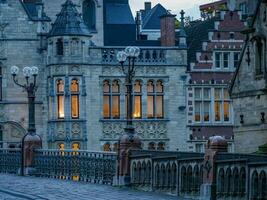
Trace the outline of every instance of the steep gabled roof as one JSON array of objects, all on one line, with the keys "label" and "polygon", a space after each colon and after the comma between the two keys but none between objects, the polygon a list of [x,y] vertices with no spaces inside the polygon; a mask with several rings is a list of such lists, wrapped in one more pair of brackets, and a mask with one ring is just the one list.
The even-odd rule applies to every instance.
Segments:
[{"label": "steep gabled roof", "polygon": [[42,5],[43,3],[39,1],[30,1],[26,2],[20,1],[28,16],[30,20],[35,21],[50,21],[50,19],[43,11],[41,18],[38,17],[38,12],[37,7],[40,3]]},{"label": "steep gabled roof", "polygon": [[161,4],[157,4],[157,5],[153,7],[150,11],[146,12],[143,13],[142,20],[143,21],[142,26],[143,29],[160,29],[160,17],[167,14],[170,14],[170,12],[165,9]]},{"label": "steep gabled roof", "polygon": [[106,23],[109,24],[135,24],[135,22],[130,9],[129,4],[121,3],[109,3],[107,4],[106,5]]},{"label": "steep gabled roof", "polygon": [[190,62],[195,62],[196,60],[196,53],[200,51],[202,51],[202,43],[208,40],[208,35],[209,31],[214,29],[214,23],[216,19],[217,18],[212,18],[204,21],[199,20],[191,22],[189,26],[185,27],[186,35],[187,33],[188,52],[188,60],[190,65]]},{"label": "steep gabled roof", "polygon": [[90,36],[90,33],[81,16],[78,12],[74,3],[70,0],[66,0],[66,2],[62,5],[62,9],[60,13],[57,16],[57,18],[54,24],[52,24],[52,28],[49,34],[50,38],[52,36],[62,36],[66,35],[71,36]]}]

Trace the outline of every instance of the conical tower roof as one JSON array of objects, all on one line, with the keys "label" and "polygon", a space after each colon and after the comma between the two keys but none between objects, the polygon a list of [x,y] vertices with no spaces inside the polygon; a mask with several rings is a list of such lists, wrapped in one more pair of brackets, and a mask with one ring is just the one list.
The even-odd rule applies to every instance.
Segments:
[{"label": "conical tower roof", "polygon": [[66,36],[64,35],[73,36],[91,36],[90,33],[81,16],[78,12],[76,8],[76,5],[70,0],[66,0],[66,1],[62,6],[61,12],[57,15],[57,18],[54,24],[52,24],[52,28],[49,34],[49,37],[56,36]]}]

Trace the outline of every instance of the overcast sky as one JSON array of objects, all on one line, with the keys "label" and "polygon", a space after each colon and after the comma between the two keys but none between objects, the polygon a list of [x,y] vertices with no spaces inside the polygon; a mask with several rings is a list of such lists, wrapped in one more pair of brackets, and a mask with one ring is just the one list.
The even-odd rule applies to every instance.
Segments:
[{"label": "overcast sky", "polygon": [[152,3],[152,7],[158,3],[161,3],[166,9],[171,10],[173,14],[177,14],[181,11],[180,10],[184,9],[186,13],[186,16],[190,15],[191,16],[195,19],[198,19],[200,16],[199,9],[199,5],[216,1],[217,0],[129,0],[132,10],[134,17],[136,11],[143,8],[144,6],[144,2],[147,1],[151,1]]}]

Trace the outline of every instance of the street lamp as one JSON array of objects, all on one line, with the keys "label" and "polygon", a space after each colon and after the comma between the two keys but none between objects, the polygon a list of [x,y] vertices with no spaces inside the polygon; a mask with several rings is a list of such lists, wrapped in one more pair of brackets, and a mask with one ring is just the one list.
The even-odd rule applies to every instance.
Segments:
[{"label": "street lamp", "polygon": [[[132,149],[141,149],[141,141],[139,137],[135,134],[135,130],[133,126],[133,95],[132,97],[133,89],[133,79],[135,75],[135,62],[138,57],[140,53],[140,49],[137,47],[128,47],[123,51],[119,51],[117,54],[117,59],[120,64],[121,69],[125,77],[125,84],[127,92],[126,91],[127,105],[127,122],[124,134],[120,137],[119,142],[118,156],[117,177],[117,183],[115,184],[122,185],[129,185],[131,181],[130,180],[130,164],[129,151]],[[125,63],[129,60],[126,66]]]},{"label": "street lamp", "polygon": [[[135,75],[135,70],[136,70],[135,66],[135,62],[138,57],[140,54],[140,48],[131,46],[126,48],[124,51],[119,51],[117,54],[117,60],[119,61],[121,68],[122,71],[125,76],[125,85],[127,90],[126,94],[127,102],[127,125],[125,129],[126,135],[127,133],[130,138],[133,138],[134,133],[133,120],[133,98],[132,94],[133,90],[133,78]],[[123,65],[127,60],[128,58],[128,66]]]},{"label": "street lamp", "polygon": [[[27,92],[28,98],[28,133],[23,137],[22,142],[22,147],[21,168],[21,175],[24,175],[24,165],[29,166],[32,164],[32,150],[37,147],[41,147],[41,139],[40,137],[36,135],[35,120],[35,92],[37,91],[36,78],[37,80],[38,71],[39,71],[38,67],[32,66],[34,67],[24,67],[23,70],[23,74],[26,80],[26,84],[20,84],[18,81],[17,76],[19,72],[19,68],[16,66],[12,66],[11,69],[11,75],[12,73],[14,83],[25,90]],[[30,82],[31,77],[33,77],[33,82]],[[27,157],[25,161],[25,156],[27,156]]]}]

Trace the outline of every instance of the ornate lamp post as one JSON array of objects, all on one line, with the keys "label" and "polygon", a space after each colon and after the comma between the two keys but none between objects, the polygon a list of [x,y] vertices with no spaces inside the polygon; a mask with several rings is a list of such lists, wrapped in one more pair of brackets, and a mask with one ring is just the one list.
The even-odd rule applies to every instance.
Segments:
[{"label": "ornate lamp post", "polygon": [[[25,90],[27,92],[28,96],[28,133],[23,137],[22,142],[21,173],[21,175],[24,175],[25,169],[25,167],[30,167],[32,164],[33,153],[33,149],[41,147],[42,143],[41,139],[37,134],[36,136],[35,119],[35,93],[37,89],[36,81],[39,69],[36,67],[24,67],[23,70],[23,74],[26,80],[26,84],[21,84],[19,83],[17,78],[16,78],[19,72],[19,68],[16,66],[12,66],[11,69],[11,75],[12,73],[14,83]],[[31,76],[33,77],[33,82],[30,82]]]},{"label": "ornate lamp post", "polygon": [[[133,90],[133,78],[135,75],[136,66],[135,68],[135,62],[138,57],[140,53],[140,49],[137,47],[128,47],[123,51],[117,52],[117,60],[119,61],[122,71],[125,76],[125,84],[127,92],[126,91],[127,107],[127,117],[126,121],[127,121],[124,135],[120,138],[119,145],[119,154],[118,161],[119,159],[117,179],[118,177],[118,185],[130,185],[130,170],[129,149],[141,149],[141,142],[139,137],[135,134],[135,130],[133,126],[133,98],[132,94]],[[128,61],[128,65],[124,64]]]}]

